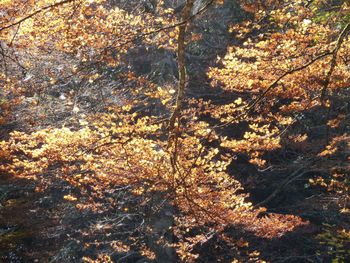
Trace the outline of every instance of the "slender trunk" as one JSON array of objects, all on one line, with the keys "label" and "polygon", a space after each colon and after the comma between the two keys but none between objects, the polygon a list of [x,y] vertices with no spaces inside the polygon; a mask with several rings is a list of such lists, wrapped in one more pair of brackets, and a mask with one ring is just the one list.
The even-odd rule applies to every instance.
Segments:
[{"label": "slender trunk", "polygon": [[[178,45],[178,49],[177,53],[178,57],[178,67],[179,77],[178,90],[175,108],[170,118],[168,127],[169,131],[169,145],[171,145],[176,133],[174,129],[176,122],[179,118],[183,102],[185,95],[186,77],[185,58],[185,49],[186,47],[185,42],[185,38],[188,22],[187,22],[179,26]],[[195,0],[187,0],[186,4],[182,12],[182,21],[188,21],[191,15],[191,11],[193,7]]]}]

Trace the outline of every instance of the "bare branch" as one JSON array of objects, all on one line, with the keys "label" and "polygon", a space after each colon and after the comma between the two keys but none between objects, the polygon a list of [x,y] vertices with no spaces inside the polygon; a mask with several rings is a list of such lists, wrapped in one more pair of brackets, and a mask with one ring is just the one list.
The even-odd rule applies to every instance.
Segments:
[{"label": "bare branch", "polygon": [[37,10],[30,14],[26,16],[11,24],[5,26],[1,28],[0,27],[0,32],[4,30],[8,29],[14,26],[18,25],[27,20],[46,10],[47,10],[63,5],[67,3],[73,2],[76,0],[63,0],[63,1],[55,3],[51,5],[49,5]]}]

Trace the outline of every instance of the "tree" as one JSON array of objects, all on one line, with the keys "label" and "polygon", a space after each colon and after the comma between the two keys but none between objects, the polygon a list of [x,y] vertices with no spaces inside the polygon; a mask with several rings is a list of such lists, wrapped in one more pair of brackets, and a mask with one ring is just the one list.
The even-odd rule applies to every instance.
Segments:
[{"label": "tree", "polygon": [[[239,42],[230,47],[219,65],[211,67],[207,74],[214,88],[222,88],[226,94],[236,93],[235,97],[222,105],[209,101],[186,97],[186,43],[200,39],[191,29],[191,23],[213,6],[220,5],[224,1],[186,1],[178,18],[174,7],[166,1],[154,2],[151,9],[135,9],[141,5],[140,1],[130,1],[122,8],[123,1],[96,1],[74,0],[54,1],[43,0],[38,1],[2,1],[0,7],[4,15],[0,26],[3,63],[2,81],[8,83],[8,90],[18,91],[17,86],[20,82],[33,108],[40,106],[48,110],[31,117],[34,125],[38,118],[60,120],[55,111],[51,117],[52,106],[71,112],[70,123],[72,128],[62,127],[37,129],[32,132],[13,132],[8,140],[1,142],[0,156],[3,160],[0,171],[16,176],[37,179],[55,169],[59,177],[78,189],[77,194],[66,195],[65,199],[75,203],[79,210],[107,214],[117,210],[120,215],[131,214],[141,215],[146,224],[136,215],[134,220],[141,223],[132,229],[130,238],[116,235],[117,239],[140,249],[146,254],[153,248],[147,240],[147,236],[155,236],[164,245],[176,247],[180,261],[188,262],[196,260],[195,246],[223,233],[229,226],[240,225],[247,231],[269,238],[285,233],[306,224],[301,218],[289,215],[260,217],[265,208],[252,205],[238,180],[227,171],[238,153],[248,154],[251,163],[262,169],[274,164],[268,154],[281,148],[284,141],[283,134],[299,120],[299,116],[318,106],[329,109],[333,102],[332,95],[349,86],[350,75],[347,68],[349,20],[346,1],[340,3],[333,14],[324,21],[324,5],[322,1],[242,1],[249,20],[230,26],[230,31]],[[157,85],[151,78],[130,71],[130,54],[142,48],[159,49],[177,53],[178,71],[177,88]],[[159,214],[171,206],[175,224],[165,231],[175,235],[177,241],[166,239],[152,229],[151,214]],[[99,97],[95,112],[82,115],[77,100],[86,91]],[[222,135],[228,126],[238,128],[245,123],[248,128],[238,139]],[[303,134],[293,134],[289,139],[298,142],[306,139]],[[128,197],[125,206],[119,196],[120,191],[125,191]],[[102,87],[111,83],[116,87],[108,90]],[[210,115],[216,124],[211,124],[206,115]],[[105,255],[101,255],[100,262],[106,262]]]}]

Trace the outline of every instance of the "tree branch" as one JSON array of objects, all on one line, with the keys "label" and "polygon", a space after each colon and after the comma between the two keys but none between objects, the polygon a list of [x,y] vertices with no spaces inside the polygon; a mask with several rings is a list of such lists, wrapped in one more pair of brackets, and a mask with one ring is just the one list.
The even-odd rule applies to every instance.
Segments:
[{"label": "tree branch", "polygon": [[248,111],[245,113],[249,113],[266,95],[269,91],[276,87],[280,80],[287,76],[299,71],[300,71],[308,67],[324,57],[331,55],[333,55],[333,58],[331,64],[331,68],[328,74],[327,75],[325,88],[327,89],[327,88],[329,84],[330,78],[335,66],[336,66],[336,61],[337,53],[345,38],[350,29],[350,23],[348,23],[344,28],[339,36],[334,49],[330,51],[328,51],[314,58],[305,64],[288,71],[283,74],[279,77],[272,83],[270,85],[252,104],[248,107]]},{"label": "tree branch", "polygon": [[325,83],[323,89],[321,93],[321,100],[323,101],[326,95],[328,87],[329,87],[331,77],[335,68],[337,63],[336,63],[338,52],[346,36],[350,29],[350,21],[344,28],[337,40],[336,45],[333,51],[333,52],[330,68],[326,76]]},{"label": "tree branch", "polygon": [[37,10],[30,14],[26,16],[11,24],[5,26],[1,28],[0,27],[0,32],[4,30],[8,29],[12,27],[20,24],[25,21],[46,10],[54,8],[65,4],[68,3],[76,1],[77,0],[63,0],[63,1],[55,3],[51,5],[49,5]]}]

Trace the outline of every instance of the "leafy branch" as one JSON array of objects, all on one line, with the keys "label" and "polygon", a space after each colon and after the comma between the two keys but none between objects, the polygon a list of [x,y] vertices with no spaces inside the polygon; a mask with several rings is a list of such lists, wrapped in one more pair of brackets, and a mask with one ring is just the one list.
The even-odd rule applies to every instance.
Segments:
[{"label": "leafy branch", "polygon": [[11,24],[5,26],[1,28],[0,27],[0,32],[4,30],[8,29],[14,26],[18,25],[27,20],[47,10],[52,9],[56,7],[58,7],[65,4],[76,1],[77,0],[64,0],[60,2],[59,2],[49,5],[37,10],[30,14],[26,16]]}]

